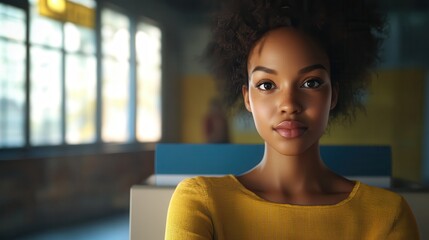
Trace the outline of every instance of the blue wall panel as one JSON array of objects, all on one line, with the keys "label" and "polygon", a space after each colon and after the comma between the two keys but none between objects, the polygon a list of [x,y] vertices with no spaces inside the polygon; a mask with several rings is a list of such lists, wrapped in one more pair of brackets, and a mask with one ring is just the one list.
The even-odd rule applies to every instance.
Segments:
[{"label": "blue wall panel", "polygon": [[[255,145],[239,144],[158,144],[156,148],[155,157],[155,174],[215,174],[219,175],[228,174],[240,174],[246,172],[259,163],[263,155],[264,146],[259,144]],[[321,154],[327,166],[341,175],[350,176],[391,176],[391,151],[389,146],[321,146]]]}]

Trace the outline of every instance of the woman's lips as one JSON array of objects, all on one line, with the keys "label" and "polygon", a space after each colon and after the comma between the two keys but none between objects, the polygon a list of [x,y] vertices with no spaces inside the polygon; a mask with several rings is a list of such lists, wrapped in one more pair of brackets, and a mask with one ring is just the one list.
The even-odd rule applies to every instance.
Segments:
[{"label": "woman's lips", "polygon": [[299,137],[304,134],[307,129],[307,128],[303,123],[296,121],[284,121],[274,127],[274,130],[280,135],[285,138],[295,138]]}]

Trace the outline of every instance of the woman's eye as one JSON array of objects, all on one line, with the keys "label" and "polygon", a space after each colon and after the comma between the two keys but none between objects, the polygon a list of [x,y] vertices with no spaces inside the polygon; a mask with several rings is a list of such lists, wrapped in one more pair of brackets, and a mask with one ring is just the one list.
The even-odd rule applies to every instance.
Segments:
[{"label": "woman's eye", "polygon": [[257,86],[258,89],[266,91],[271,90],[274,88],[274,84],[270,82],[266,82],[262,83],[258,85]]},{"label": "woman's eye", "polygon": [[322,83],[322,81],[318,79],[309,79],[311,80],[307,80],[302,86],[302,87],[307,88],[318,88]]}]

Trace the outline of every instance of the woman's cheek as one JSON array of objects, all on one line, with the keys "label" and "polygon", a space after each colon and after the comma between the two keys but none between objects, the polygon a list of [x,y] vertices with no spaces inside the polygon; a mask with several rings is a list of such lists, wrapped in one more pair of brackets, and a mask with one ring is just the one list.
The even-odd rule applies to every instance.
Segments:
[{"label": "woman's cheek", "polygon": [[253,105],[253,114],[255,119],[255,123],[258,124],[267,124],[269,123],[269,119],[271,119],[273,115],[273,110],[272,101],[270,105],[269,102],[270,101],[261,101]]}]

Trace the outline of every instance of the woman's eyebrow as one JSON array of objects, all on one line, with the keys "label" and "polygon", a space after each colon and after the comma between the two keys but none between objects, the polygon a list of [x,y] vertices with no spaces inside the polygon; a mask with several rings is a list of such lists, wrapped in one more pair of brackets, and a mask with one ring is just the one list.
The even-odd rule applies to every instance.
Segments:
[{"label": "woman's eyebrow", "polygon": [[265,67],[261,66],[257,66],[253,69],[252,74],[257,71],[261,71],[265,72],[269,74],[277,74],[277,72],[273,69],[272,69]]},{"label": "woman's eyebrow", "polygon": [[[321,64],[314,64],[300,69],[298,73],[301,74],[307,73],[317,69],[321,69],[328,70]],[[273,69],[262,66],[257,66],[253,69],[252,73],[256,72],[257,71],[261,71],[270,74],[277,74],[277,71]]]},{"label": "woman's eyebrow", "polygon": [[312,65],[305,67],[301,69],[300,69],[298,73],[301,74],[307,73],[312,71],[316,69],[321,69],[328,70],[321,64],[315,64],[313,65]]}]

